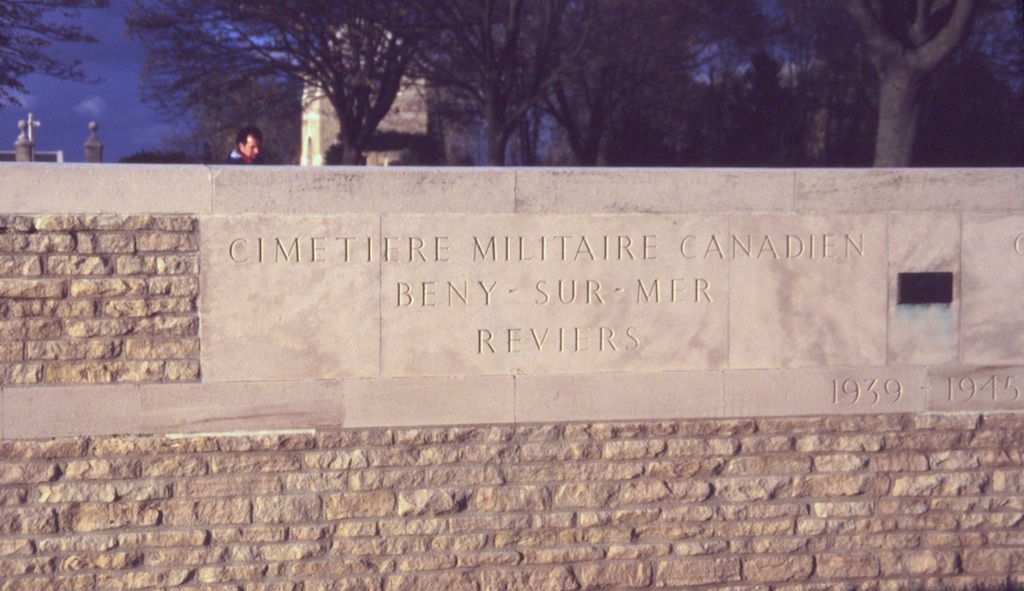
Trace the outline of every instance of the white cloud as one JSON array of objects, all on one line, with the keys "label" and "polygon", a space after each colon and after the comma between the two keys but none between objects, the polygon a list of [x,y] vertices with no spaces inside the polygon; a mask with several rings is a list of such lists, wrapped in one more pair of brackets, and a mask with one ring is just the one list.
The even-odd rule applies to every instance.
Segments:
[{"label": "white cloud", "polygon": [[14,93],[14,98],[19,102],[22,109],[31,109],[35,107],[38,103],[37,98],[33,95],[21,93]]},{"label": "white cloud", "polygon": [[103,114],[106,107],[106,102],[102,97],[94,96],[80,102],[74,109],[78,114],[94,117],[98,117]]}]

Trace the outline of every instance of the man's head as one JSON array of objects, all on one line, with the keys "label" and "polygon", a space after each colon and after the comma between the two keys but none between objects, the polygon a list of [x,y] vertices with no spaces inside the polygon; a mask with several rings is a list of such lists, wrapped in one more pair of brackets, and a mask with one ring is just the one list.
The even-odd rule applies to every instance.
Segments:
[{"label": "man's head", "polygon": [[248,161],[255,161],[258,157],[260,153],[260,147],[262,140],[262,133],[258,127],[245,127],[240,130],[236,136],[236,149]]}]

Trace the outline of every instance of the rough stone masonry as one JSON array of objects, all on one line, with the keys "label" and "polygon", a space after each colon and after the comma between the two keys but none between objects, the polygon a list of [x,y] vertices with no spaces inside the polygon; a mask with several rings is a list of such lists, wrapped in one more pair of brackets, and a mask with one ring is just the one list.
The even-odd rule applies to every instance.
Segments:
[{"label": "rough stone masonry", "polygon": [[801,591],[811,589],[889,590],[1000,589],[1024,582],[1022,418],[1018,413],[834,417],[305,431],[224,435],[92,437],[0,442],[0,590],[77,589],[484,591],[503,589],[708,589]]},{"label": "rough stone masonry", "polygon": [[198,224],[196,218],[184,216],[85,216],[51,215],[34,217],[7,215],[0,218],[0,384],[40,384],[161,381],[194,381],[199,379],[199,324],[197,302],[199,291]]}]

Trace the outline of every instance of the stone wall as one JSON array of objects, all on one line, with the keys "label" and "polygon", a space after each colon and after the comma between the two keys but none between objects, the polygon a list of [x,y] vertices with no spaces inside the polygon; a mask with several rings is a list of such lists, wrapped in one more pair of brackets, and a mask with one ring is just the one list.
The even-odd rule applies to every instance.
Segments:
[{"label": "stone wall", "polygon": [[[613,589],[686,588],[759,591],[1000,589],[1024,584],[1024,299],[1024,171],[463,170],[0,165],[0,528],[0,590],[197,589],[223,591]],[[925,302],[903,297],[900,285],[921,275],[942,280]],[[557,293],[549,289],[563,279],[583,285],[582,301]],[[523,250],[560,245],[557,258]],[[566,251],[569,236],[594,236]]]},{"label": "stone wall", "polygon": [[199,247],[197,219],[188,216],[44,215],[34,217],[9,215],[0,218],[0,384],[42,384],[115,382],[194,381],[199,379],[199,325],[197,301],[199,294]]},{"label": "stone wall", "polygon": [[750,590],[862,589],[866,590],[995,589],[1024,583],[1022,416],[1017,414],[847,416],[840,418],[762,419],[307,431],[221,435],[105,437],[0,442],[0,589],[172,589],[309,591],[327,590],[672,589],[688,588]]}]

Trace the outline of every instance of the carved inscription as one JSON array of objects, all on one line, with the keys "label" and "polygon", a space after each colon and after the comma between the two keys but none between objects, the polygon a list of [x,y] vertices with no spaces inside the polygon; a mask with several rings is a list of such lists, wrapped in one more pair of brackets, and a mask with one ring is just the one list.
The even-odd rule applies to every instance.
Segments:
[{"label": "carved inscription", "polygon": [[1020,255],[1024,255],[1024,233],[1023,233],[1016,236],[1013,247],[1016,254]]},{"label": "carved inscription", "polygon": [[498,331],[483,328],[477,331],[477,353],[521,353],[550,351],[560,353],[602,352],[635,351],[639,349],[641,344],[637,327],[630,326],[624,329],[617,329],[603,326],[595,328],[590,327],[528,328],[508,328]]},{"label": "carved inscription", "polygon": [[[327,250],[334,251],[339,262],[446,262],[451,260],[452,238],[448,236],[430,236],[384,237],[379,240],[372,237],[240,237],[229,242],[228,253],[230,260],[236,263],[325,262]],[[473,236],[468,244],[473,262],[570,262],[593,261],[652,261],[658,259],[659,236],[653,235],[581,236],[569,235],[547,236]],[[761,260],[796,259],[846,259],[865,256],[865,234],[843,233],[813,235],[688,235],[674,241],[676,254],[687,260],[721,260],[742,258]],[[1017,254],[1024,254],[1024,233],[1013,243]]]},{"label": "carved inscription", "polygon": [[[706,338],[716,341],[724,325],[728,261],[743,259],[759,263],[839,261],[864,258],[868,247],[865,232],[793,232],[729,234],[717,219],[704,234],[700,223],[651,221],[651,228],[643,228],[644,218],[587,220],[582,226],[593,232],[568,232],[546,231],[501,233],[493,230],[508,220],[485,219],[485,232],[464,231],[450,219],[425,232],[422,219],[411,225],[422,229],[378,235],[276,235],[271,232],[233,237],[226,245],[227,260],[234,265],[257,265],[269,269],[286,269],[297,265],[316,266],[350,265],[364,273],[380,272],[380,294],[366,294],[379,298],[381,313],[396,320],[382,324],[403,341],[416,338],[416,327],[425,323],[451,331],[455,350],[474,358],[513,356],[632,356],[653,345],[663,358],[672,359],[699,349],[707,327],[716,333]],[[901,383],[890,379],[867,384],[854,380],[837,380],[833,385],[834,404],[879,404],[902,396]],[[720,367],[721,352],[706,367]],[[1024,252],[1024,236],[1014,246]],[[511,227],[530,227],[517,219]]]},{"label": "carved inscription", "polygon": [[458,306],[467,307],[471,305],[490,306],[493,302],[494,291],[497,285],[497,281],[467,281],[457,282],[449,281],[443,282],[426,281],[417,283],[397,282],[397,290],[396,307],[418,306],[423,307],[435,307],[439,306],[454,307]]},{"label": "carved inscription", "polygon": [[594,261],[655,260],[657,237],[652,235],[632,236],[626,235],[608,236],[589,236],[558,235],[537,237],[515,236],[506,236],[472,237],[473,260],[494,262],[531,261]]},{"label": "carved inscription", "polygon": [[[473,260],[494,262],[535,261],[591,261],[656,260],[658,255],[659,236],[653,235],[583,236],[558,235],[537,237],[517,236],[473,237]],[[865,241],[864,234],[843,234],[775,235],[687,235],[675,241],[675,249],[684,259],[735,259],[739,258],[762,259],[827,259],[860,257],[864,255]]]},{"label": "carved inscription", "polygon": [[[606,282],[590,279],[574,279],[538,280],[527,293],[533,293],[532,303],[539,305],[602,305],[620,303],[651,304],[698,303],[713,303],[710,281],[702,278],[688,279],[649,279],[638,279],[632,283],[610,285]],[[453,307],[490,306],[494,304],[498,281],[448,281],[396,282],[396,307]],[[515,287],[505,291],[505,297],[511,297],[521,291]]]},{"label": "carved inscription", "polygon": [[324,262],[324,254],[326,237],[311,237],[303,238],[293,237],[291,238],[274,238],[270,239],[258,238],[251,240],[244,238],[238,238],[232,241],[228,248],[228,254],[231,261],[235,263],[294,263],[307,262],[311,263]]},{"label": "carved inscription", "polygon": [[903,395],[903,385],[899,379],[889,378],[863,378],[859,379],[832,379],[832,386],[833,404],[837,406],[853,406],[857,405],[870,406],[877,406],[881,404],[893,405],[899,403]]},{"label": "carved inscription", "polygon": [[429,237],[385,237],[380,240],[370,237],[325,237],[321,236],[303,237],[272,237],[236,238],[229,243],[228,252],[230,260],[235,263],[311,263],[332,261],[344,263],[357,262],[447,262],[449,255],[449,238],[441,236]]},{"label": "carved inscription", "polygon": [[988,402],[992,403],[1009,401],[1016,402],[1021,401],[1021,392],[1018,386],[1019,381],[1016,375],[992,375],[985,377],[969,377],[957,378],[951,377],[947,378],[948,402]]},{"label": "carved inscription", "polygon": [[797,235],[793,234],[777,235],[731,235],[727,237],[715,236],[686,236],[679,242],[679,251],[685,259],[737,259],[741,258],[754,259],[826,259],[864,257],[865,239],[863,234],[846,234]]}]

